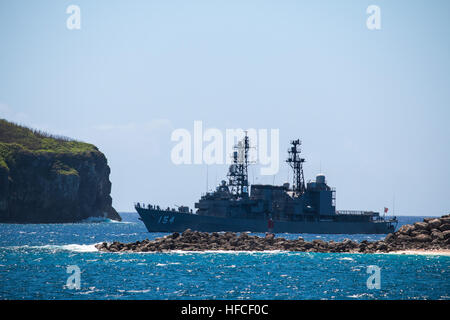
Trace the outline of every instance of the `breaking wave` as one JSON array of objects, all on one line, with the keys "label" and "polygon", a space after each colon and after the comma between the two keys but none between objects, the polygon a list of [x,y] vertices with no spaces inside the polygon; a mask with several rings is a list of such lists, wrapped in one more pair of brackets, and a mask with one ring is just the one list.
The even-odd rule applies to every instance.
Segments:
[{"label": "breaking wave", "polygon": [[118,221],[103,217],[88,217],[88,218],[81,220],[80,223],[106,223],[120,223],[120,221]]},{"label": "breaking wave", "polygon": [[34,250],[40,250],[61,251],[84,252],[98,252],[97,248],[95,247],[96,243],[94,244],[78,244],[56,245],[52,245],[32,246],[26,245],[22,246],[18,246],[4,247],[4,249],[21,250],[25,250],[29,249]]}]

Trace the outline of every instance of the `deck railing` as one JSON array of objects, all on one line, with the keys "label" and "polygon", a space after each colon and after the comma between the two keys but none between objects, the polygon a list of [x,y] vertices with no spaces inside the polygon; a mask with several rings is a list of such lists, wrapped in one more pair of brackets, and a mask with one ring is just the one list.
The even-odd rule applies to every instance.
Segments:
[{"label": "deck railing", "polygon": [[379,213],[377,212],[370,211],[352,210],[337,210],[336,212],[337,214],[356,215],[379,215]]}]

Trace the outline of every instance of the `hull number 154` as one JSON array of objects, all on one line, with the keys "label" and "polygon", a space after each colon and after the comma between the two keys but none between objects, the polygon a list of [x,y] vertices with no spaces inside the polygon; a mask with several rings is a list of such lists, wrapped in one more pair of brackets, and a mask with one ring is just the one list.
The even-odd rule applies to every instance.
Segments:
[{"label": "hull number 154", "polygon": [[174,216],[171,217],[167,215],[161,215],[158,221],[159,224],[169,224],[167,223],[172,224],[174,222],[175,218]]}]

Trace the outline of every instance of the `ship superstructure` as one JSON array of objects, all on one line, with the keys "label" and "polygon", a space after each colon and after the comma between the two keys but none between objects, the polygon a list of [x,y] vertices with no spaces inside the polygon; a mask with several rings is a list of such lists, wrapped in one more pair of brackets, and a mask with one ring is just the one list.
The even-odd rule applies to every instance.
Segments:
[{"label": "ship superstructure", "polygon": [[195,205],[196,213],[186,207],[181,207],[177,210],[171,209],[162,210],[157,206],[136,204],[136,209],[150,232],[165,232],[183,231],[188,228],[200,231],[238,231],[265,232],[269,231],[295,233],[387,233],[395,231],[396,218],[386,219],[380,216],[378,212],[364,211],[350,211],[336,212],[335,203],[335,190],[327,185],[325,175],[319,173],[313,181],[305,182],[303,171],[303,164],[306,160],[301,157],[301,140],[293,140],[288,151],[288,157],[286,161],[293,170],[293,182],[291,188],[288,182],[281,186],[272,185],[254,184],[249,187],[248,178],[249,154],[250,142],[247,135],[238,143],[232,155],[232,162],[227,173],[228,181],[223,180],[215,191],[205,193]]}]

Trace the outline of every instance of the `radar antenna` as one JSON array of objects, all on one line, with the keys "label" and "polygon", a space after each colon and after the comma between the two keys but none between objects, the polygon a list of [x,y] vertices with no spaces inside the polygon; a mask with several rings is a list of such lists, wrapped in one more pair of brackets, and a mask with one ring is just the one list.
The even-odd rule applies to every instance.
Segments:
[{"label": "radar antenna", "polygon": [[229,184],[231,191],[236,197],[248,197],[248,176],[249,152],[250,146],[249,139],[245,131],[245,136],[243,140],[238,142],[233,151],[232,158],[233,163],[230,165],[228,174],[227,175],[229,179]]},{"label": "radar antenna", "polygon": [[301,150],[300,147],[302,142],[299,139],[291,141],[291,147],[288,151],[289,156],[286,162],[290,165],[293,170],[293,186],[294,196],[300,196],[304,193],[306,189],[305,187],[305,183],[303,171],[303,162],[305,162],[305,159],[300,157]]}]

